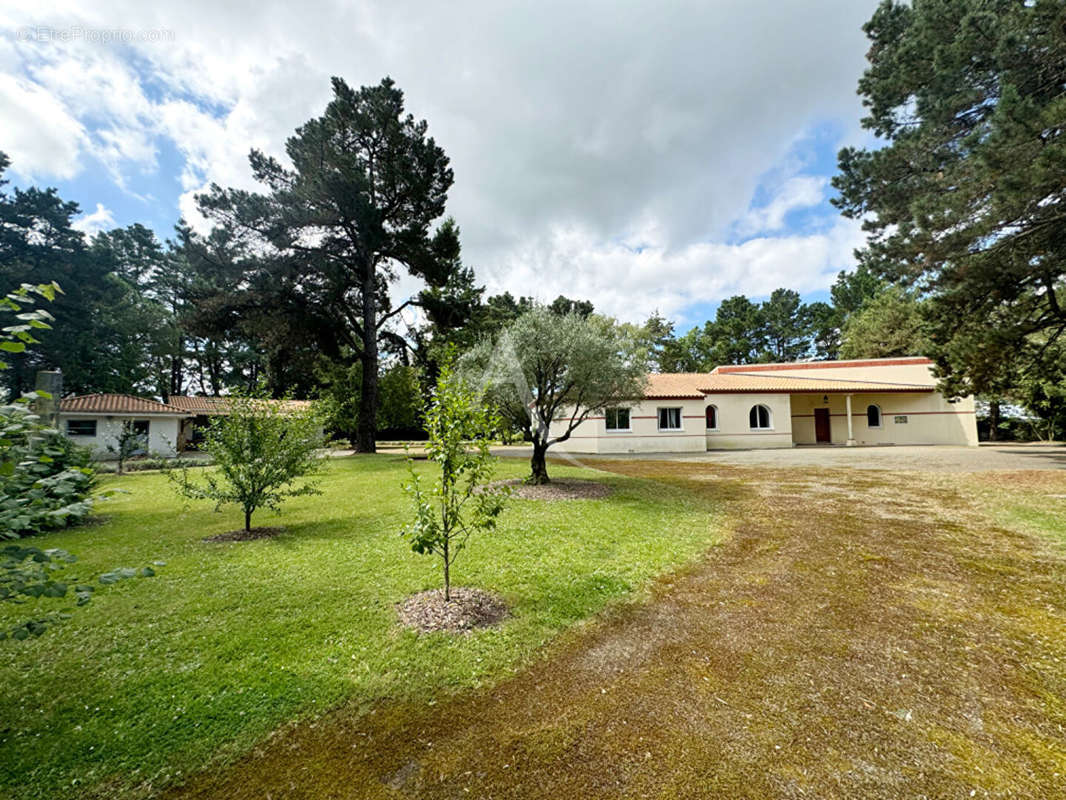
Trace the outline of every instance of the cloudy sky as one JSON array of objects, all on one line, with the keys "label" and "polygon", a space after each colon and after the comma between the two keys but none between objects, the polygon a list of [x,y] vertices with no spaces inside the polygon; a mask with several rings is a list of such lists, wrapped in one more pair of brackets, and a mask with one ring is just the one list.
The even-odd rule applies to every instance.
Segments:
[{"label": "cloudy sky", "polygon": [[0,6],[0,146],[13,160],[13,183],[54,185],[82,206],[85,231],[140,221],[167,237],[181,214],[195,222],[194,194],[209,182],[252,188],[246,153],[254,146],[279,156],[293,128],[325,109],[332,74],[356,85],[375,83],[388,73],[405,92],[409,111],[428,120],[431,133],[450,155],[456,178],[448,208],[462,228],[464,258],[493,293],[505,290],[549,300],[561,293],[593,300],[599,310],[636,322],[657,309],[687,327],[706,318],[721,299],[740,292],[759,298],[782,285],[819,298],[862,240],[857,224],[841,219],[828,202],[837,149],[865,141],[855,89],[867,44],[861,29],[876,0],[704,0],[700,2],[402,2],[284,2],[221,0],[170,3],[38,1],[19,10]]}]

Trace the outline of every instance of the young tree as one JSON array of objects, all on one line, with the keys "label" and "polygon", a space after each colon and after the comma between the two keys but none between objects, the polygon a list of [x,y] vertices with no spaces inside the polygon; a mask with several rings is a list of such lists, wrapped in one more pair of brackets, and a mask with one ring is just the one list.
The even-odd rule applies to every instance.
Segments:
[{"label": "young tree", "polygon": [[504,489],[488,486],[496,463],[489,450],[490,439],[500,420],[483,405],[475,392],[453,369],[450,362],[445,361],[425,414],[426,426],[429,436],[426,449],[430,459],[440,467],[440,475],[429,489],[425,490],[410,458],[411,481],[404,488],[414,501],[415,521],[401,532],[416,553],[438,555],[442,562],[445,600],[450,601],[451,566],[474,533],[486,533],[495,529],[497,518],[502,511],[507,494]]},{"label": "young tree", "polygon": [[192,480],[186,467],[169,472],[180,494],[191,499],[215,500],[217,511],[225,504],[238,504],[244,512],[244,531],[250,531],[253,512],[264,507],[278,511],[283,500],[290,497],[320,493],[314,483],[297,481],[318,471],[321,461],[317,451],[321,444],[320,423],[313,411],[294,410],[284,402],[238,396],[227,404],[227,414],[217,416],[205,433],[203,448],[213,459],[216,468],[205,471],[202,482]]},{"label": "young tree", "polygon": [[125,465],[128,460],[140,451],[144,451],[148,448],[145,436],[134,429],[132,420],[125,420],[121,425],[115,444],[107,446],[109,450],[115,453],[116,459],[117,474],[123,474]]},{"label": "young tree", "polygon": [[290,341],[314,341],[328,358],[339,358],[344,347],[357,356],[363,367],[355,445],[361,451],[374,452],[378,405],[379,341],[387,325],[411,300],[391,308],[387,290],[401,268],[439,287],[458,266],[458,227],[447,222],[431,234],[429,225],[442,216],[453,175],[444,152],[427,133],[427,123],[404,114],[403,94],[388,77],[378,85],[353,89],[341,78],[332,79],[333,97],[323,116],[306,122],[285,144],[292,169],[258,151],[251,151],[250,162],[254,177],[268,189],[264,195],[215,186],[198,200],[205,216],[256,243],[243,278],[236,284],[244,313],[280,318],[304,334]]},{"label": "young tree", "polygon": [[1066,124],[1065,68],[1062,0],[954,0],[950,2],[907,2],[884,0],[864,28],[870,40],[869,65],[858,85],[868,113],[861,123],[883,140],[869,149],[845,148],[839,155],[840,174],[832,181],[841,194],[835,202],[848,217],[863,220],[870,239],[859,257],[872,273],[904,285],[915,285],[929,300],[922,312],[929,322],[934,357],[946,389],[954,395],[992,390],[980,378],[997,374],[984,366],[989,358],[1019,364],[1039,356],[1039,349],[1024,346],[1036,333],[1052,343],[1066,331],[1066,301],[1062,298],[1066,270]]},{"label": "young tree", "polygon": [[[613,320],[595,315],[584,317],[572,313],[560,316],[543,306],[536,306],[522,315],[504,330],[496,342],[484,341],[466,355],[462,363],[465,374],[483,381],[488,395],[504,417],[529,433],[533,443],[530,483],[541,484],[550,482],[546,467],[546,452],[552,445],[569,439],[575,428],[592,413],[610,406],[639,399],[643,394],[646,356]],[[554,420],[557,427],[554,435],[549,427]]]}]

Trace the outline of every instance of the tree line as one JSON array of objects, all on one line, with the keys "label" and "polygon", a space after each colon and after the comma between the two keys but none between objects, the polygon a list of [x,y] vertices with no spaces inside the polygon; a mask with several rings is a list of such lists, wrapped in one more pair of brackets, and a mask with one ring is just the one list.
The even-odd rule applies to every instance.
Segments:
[{"label": "tree line", "polygon": [[853,272],[841,271],[831,289],[831,302],[803,302],[798,292],[780,287],[760,304],[740,294],[724,300],[718,306],[715,317],[676,336],[673,323],[656,313],[635,332],[648,349],[651,369],[663,372],[706,372],[719,365],[785,362],[807,359],[827,360],[921,354],[925,347],[920,320],[920,300],[912,294],[899,291],[861,267]]},{"label": "tree line", "polygon": [[[219,393],[234,387],[263,387],[269,395],[322,396],[333,428],[361,450],[371,450],[380,431],[416,426],[421,401],[435,381],[445,347],[469,350],[537,305],[529,298],[487,295],[461,257],[459,226],[445,212],[454,177],[446,155],[421,122],[405,111],[402,92],[390,79],[357,89],[335,77],[332,98],[322,114],[299,127],[286,143],[287,165],[256,150],[249,155],[256,192],[213,186],[198,197],[198,208],[214,227],[203,234],[180,222],[166,243],[140,224],[85,237],[73,227],[78,207],[48,188],[7,189],[2,177],[9,160],[0,154],[0,275],[8,287],[57,281],[66,291],[55,302],[56,325],[35,352],[16,355],[4,379],[15,394],[29,387],[37,367],[61,367],[70,392]],[[804,303],[796,292],[779,288],[761,303],[739,295],[722,301],[713,318],[681,335],[660,314],[627,330],[648,353],[648,369],[701,372],[720,364],[921,354],[932,356],[942,387],[949,395],[976,394],[992,402],[1018,401],[1048,421],[1050,431],[1066,426],[1066,302],[1061,299],[1066,268],[1066,125],[1066,56],[1059,3],[1049,0],[910,4],[885,0],[865,27],[872,44],[858,90],[869,113],[861,122],[884,146],[841,150],[834,201],[845,215],[862,221],[869,237],[853,271],[840,274],[826,302]],[[398,304],[390,289],[401,273],[421,278],[426,289]],[[551,306],[558,313],[594,314],[591,302],[562,297]],[[417,323],[404,315],[417,306]]]}]

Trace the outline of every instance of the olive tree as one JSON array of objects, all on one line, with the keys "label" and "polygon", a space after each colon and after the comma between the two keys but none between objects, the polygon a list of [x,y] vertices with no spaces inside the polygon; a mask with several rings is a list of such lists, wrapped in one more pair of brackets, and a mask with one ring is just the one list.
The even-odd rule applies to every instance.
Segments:
[{"label": "olive tree", "polygon": [[401,532],[417,553],[438,555],[442,560],[445,600],[450,601],[450,573],[453,562],[474,532],[487,532],[494,529],[507,495],[506,489],[488,485],[496,463],[489,451],[490,439],[499,422],[494,413],[481,404],[475,390],[458,376],[449,361],[443,366],[425,414],[426,429],[429,436],[426,451],[430,459],[439,466],[440,474],[429,489],[425,488],[410,458],[411,480],[404,488],[414,501],[415,521]]},{"label": "olive tree", "polygon": [[552,445],[569,440],[575,429],[593,413],[614,405],[637,401],[643,396],[646,358],[637,343],[614,320],[596,315],[558,314],[543,306],[533,306],[504,329],[495,341],[483,341],[463,358],[464,373],[481,381],[488,399],[506,419],[523,428],[534,443],[529,484],[549,483],[545,455]]},{"label": "olive tree", "polygon": [[217,510],[227,504],[240,505],[244,512],[244,531],[251,530],[251,519],[254,511],[265,507],[277,511],[285,498],[320,493],[314,483],[298,481],[318,471],[321,462],[317,452],[321,444],[320,422],[313,411],[295,409],[284,401],[239,397],[226,403],[226,414],[215,417],[205,434],[203,448],[212,458],[216,467],[205,472],[201,481],[192,480],[186,467],[171,471],[170,477],[176,484],[180,494],[191,499],[207,499],[215,501]]}]

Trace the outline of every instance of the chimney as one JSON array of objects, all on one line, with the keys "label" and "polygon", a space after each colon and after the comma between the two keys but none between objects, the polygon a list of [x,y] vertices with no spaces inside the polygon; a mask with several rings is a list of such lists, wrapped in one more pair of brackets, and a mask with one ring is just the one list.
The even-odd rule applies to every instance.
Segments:
[{"label": "chimney", "polygon": [[58,427],[58,415],[60,400],[62,393],[62,374],[59,370],[51,371],[42,370],[37,372],[35,386],[35,391],[47,393],[51,397],[44,397],[38,396],[33,403],[34,412],[40,417],[42,422],[50,427]]}]

